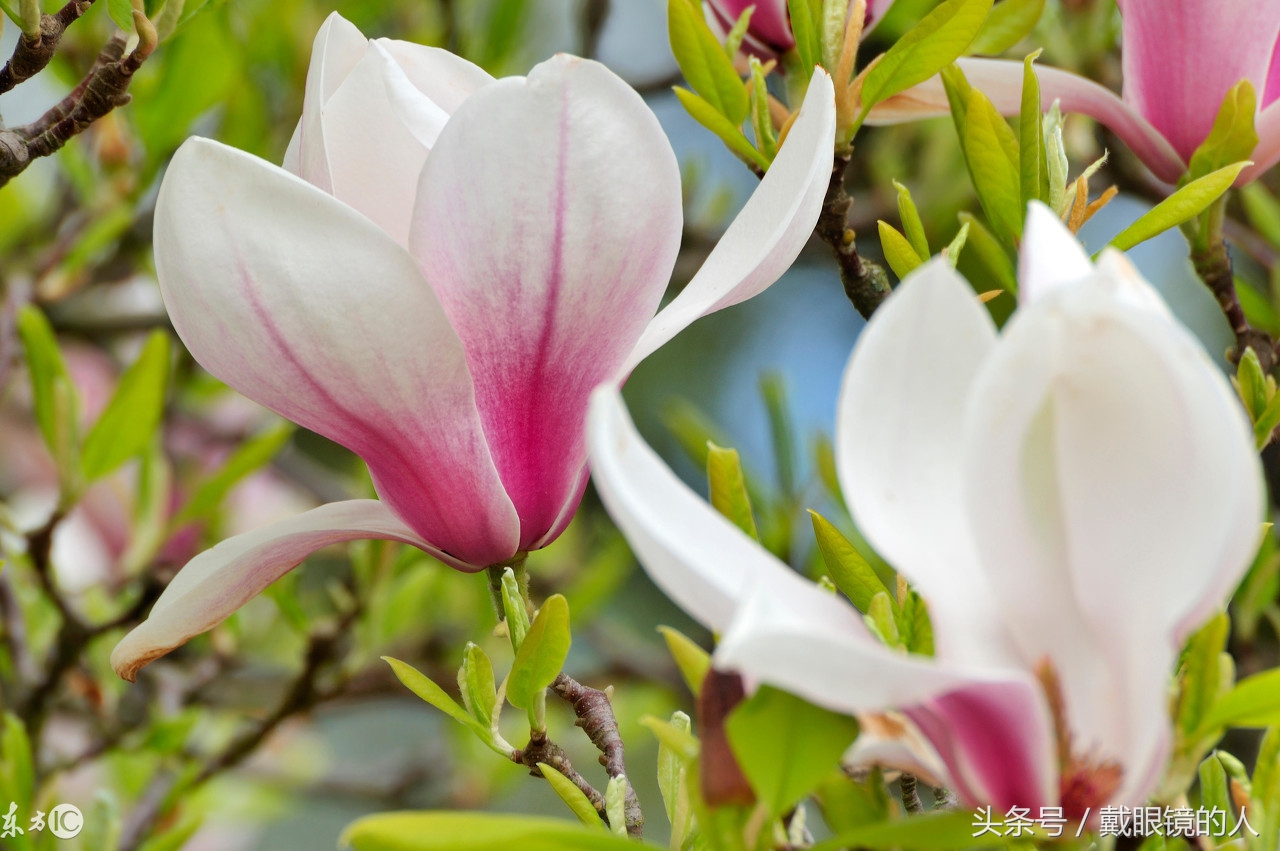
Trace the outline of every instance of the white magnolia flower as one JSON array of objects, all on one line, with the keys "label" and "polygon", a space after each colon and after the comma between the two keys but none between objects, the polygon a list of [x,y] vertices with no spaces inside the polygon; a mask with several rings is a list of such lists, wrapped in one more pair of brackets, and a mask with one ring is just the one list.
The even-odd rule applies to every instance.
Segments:
[{"label": "white magnolia flower", "polygon": [[854,517],[867,538],[927,599],[935,633],[936,658],[906,655],[874,640],[855,608],[798,576],[739,531],[675,478],[637,435],[614,388],[597,390],[590,417],[589,437],[596,487],[651,576],[677,603],[722,637],[714,663],[838,711],[866,714],[896,707],[916,726],[915,765],[940,766],[944,781],[974,805],[1060,806],[1074,819],[1111,802],[1139,804],[1152,792],[1166,762],[1171,735],[1166,686],[1186,635],[1227,599],[1254,552],[1263,502],[1262,476],[1248,424],[1224,376],[1120,253],[1108,252],[1096,268],[1052,214],[1037,204],[1028,221],[1021,271],[1022,305],[1001,335],[966,283],[944,262],[932,262],[906,280],[863,331],[848,367],[839,406],[837,452],[842,487]]}]

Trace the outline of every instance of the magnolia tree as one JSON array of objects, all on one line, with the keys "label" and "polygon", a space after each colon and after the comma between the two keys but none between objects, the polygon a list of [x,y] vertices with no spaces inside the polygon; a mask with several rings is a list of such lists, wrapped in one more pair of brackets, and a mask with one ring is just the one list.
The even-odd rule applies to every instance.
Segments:
[{"label": "magnolia tree", "polygon": [[[1280,849],[1280,547],[1269,525],[1280,347],[1280,4],[1271,0],[671,0],[647,10],[615,3],[287,3],[0,0],[17,33],[0,76],[0,107],[27,122],[1,127],[0,540],[0,847],[108,849],[623,849],[647,843],[680,851],[1011,846]],[[697,365],[672,339],[704,317],[761,295],[798,262],[820,275],[856,328],[829,428],[802,456],[781,378],[761,381],[777,477],[727,447],[719,424],[688,401],[659,417],[696,465],[655,452],[630,419],[656,399],[622,389],[634,371],[658,387]],[[671,81],[625,80],[606,45],[642,39],[622,19],[665,13]],[[737,158],[751,191],[724,221],[706,171],[676,157],[690,135]],[[244,808],[289,791],[337,828],[328,836],[265,833],[273,816]],[[398,737],[399,777],[381,768],[367,742],[390,706],[408,707],[416,732]],[[322,728],[337,718],[347,755],[317,768]],[[830,314],[832,303],[786,288],[765,298]],[[1202,302],[1165,303],[1183,277]]]}]

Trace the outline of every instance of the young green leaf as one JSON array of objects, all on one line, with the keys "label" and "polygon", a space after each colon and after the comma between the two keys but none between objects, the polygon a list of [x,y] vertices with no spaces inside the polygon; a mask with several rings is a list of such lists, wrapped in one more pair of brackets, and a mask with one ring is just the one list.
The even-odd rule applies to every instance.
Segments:
[{"label": "young green leaf", "polygon": [[844,833],[865,826],[879,823],[889,818],[890,798],[881,768],[876,767],[869,772],[864,780],[854,781],[842,770],[832,771],[817,788],[815,794],[822,806],[822,811],[831,829],[837,833]]},{"label": "young green leaf", "polygon": [[34,778],[34,762],[30,743],[25,727],[20,719],[12,713],[5,713],[3,720],[3,730],[0,734],[0,783],[3,787],[6,802],[15,801],[22,807],[31,802],[35,791]]},{"label": "young green leaf", "polygon": [[710,667],[710,655],[684,634],[669,626],[658,626],[658,630],[662,635],[675,662],[692,694],[697,697],[701,690],[702,684]]},{"label": "young green leaf", "polygon": [[1232,164],[1191,182],[1175,192],[1112,239],[1111,246],[1124,251],[1194,218],[1203,212],[1229,189],[1244,168],[1251,164],[1247,161]]},{"label": "young green leaf", "polygon": [[564,802],[583,825],[598,828],[603,826],[599,814],[584,792],[563,774],[550,765],[539,762],[537,767],[552,789]]},{"label": "young green leaf", "polygon": [[421,699],[443,712],[469,729],[490,747],[507,756],[511,755],[496,747],[490,730],[481,724],[451,698],[448,694],[429,678],[411,666],[395,658],[384,656],[383,660],[388,663],[401,683]]},{"label": "young green leaf", "polygon": [[878,592],[872,599],[864,620],[871,631],[880,638],[885,645],[894,648],[900,648],[904,646],[898,627],[897,613],[897,605],[887,592]]},{"label": "young green leaf", "polygon": [[1231,164],[1246,160],[1251,155],[1259,140],[1255,127],[1255,118],[1257,111],[1257,98],[1252,83],[1244,78],[1225,95],[1209,135],[1192,155],[1188,172],[1189,180],[1195,180]]},{"label": "young green leaf", "polygon": [[811,0],[787,0],[789,20],[796,43],[796,50],[800,64],[798,70],[806,85],[812,75],[814,68],[822,62],[821,28],[820,13],[816,11]]},{"label": "young green leaf", "polygon": [[115,24],[126,33],[132,33],[134,28],[131,0],[108,0],[107,5],[109,15]]},{"label": "young green leaf", "polygon": [[1268,189],[1257,181],[1242,188],[1240,195],[1250,225],[1274,248],[1280,250],[1280,202]]},{"label": "young green leaf", "polygon": [[111,472],[121,464],[145,450],[159,427],[163,412],[169,372],[169,338],[166,332],[156,331],[147,340],[137,360],[122,376],[112,397],[84,440],[81,461],[83,475],[86,481],[92,481]]},{"label": "young green leaf", "polygon": [[[688,815],[688,801],[680,799],[688,794],[684,787],[687,777],[684,766],[685,761],[668,746],[660,740],[657,757],[657,776],[659,788],[673,833],[687,826],[679,823],[681,814],[686,822]],[[669,722],[670,726],[680,732],[687,734],[691,732],[691,718],[682,711],[676,711]]]},{"label": "young green leaf", "polygon": [[523,595],[519,586],[519,582],[512,568],[508,567],[503,570],[501,581],[501,594],[509,638],[514,652],[518,652],[526,637],[530,623]]},{"label": "young green leaf", "polygon": [[1039,49],[1025,58],[1019,125],[1021,203],[1024,213],[1031,200],[1043,200],[1041,194],[1043,164],[1042,159],[1045,147],[1042,135],[1040,86],[1033,64],[1040,53]]},{"label": "young green leaf", "polygon": [[772,817],[785,812],[813,790],[838,763],[843,753],[858,735],[858,724],[853,718],[816,707],[791,694],[763,685],[754,695],[734,709],[727,719],[726,729],[733,752],[758,799]]},{"label": "young green leaf", "polygon": [[662,745],[666,746],[677,759],[686,764],[698,758],[700,750],[699,740],[691,733],[652,715],[641,716],[638,723],[652,732]]},{"label": "young green leaf", "polygon": [[1221,692],[1219,656],[1224,652],[1230,628],[1228,616],[1224,613],[1219,613],[1193,634],[1187,643],[1183,659],[1177,717],[1179,728],[1187,734],[1191,734],[1200,729]]},{"label": "young green leaf", "polygon": [[969,226],[966,244],[973,249],[968,256],[977,259],[991,281],[1012,295],[1017,295],[1016,268],[1008,250],[982,222],[970,213],[962,211],[958,217],[963,226]]},{"label": "young green leaf", "polygon": [[909,590],[901,606],[901,614],[899,620],[899,629],[902,634],[904,645],[911,653],[928,656],[934,655],[933,630],[926,603],[922,597],[913,590]]},{"label": "young green leaf", "polygon": [[967,243],[970,230],[970,224],[964,223],[958,231],[956,235],[943,251],[942,255],[949,263],[953,269],[957,266],[961,252]]},{"label": "young green leaf", "polygon": [[498,703],[492,665],[484,649],[469,641],[464,652],[463,663],[459,670],[458,679],[459,688],[466,707],[472,716],[486,728],[492,730],[494,726],[495,712]]},{"label": "young green leaf", "polygon": [[1256,421],[1265,409],[1268,401],[1266,376],[1262,369],[1256,351],[1251,347],[1246,349],[1237,366],[1237,383],[1240,397],[1251,419]]},{"label": "young green leaf", "polygon": [[668,4],[668,25],[671,48],[679,66],[690,86],[732,126],[739,126],[746,119],[749,107],[747,92],[723,46],[709,28],[700,4],[686,0],[674,0]]},{"label": "young green leaf", "polygon": [[869,610],[873,598],[880,593],[888,594],[888,589],[868,562],[846,537],[832,524],[816,511],[809,511],[818,546],[829,573],[836,585],[850,600],[858,610],[865,613]]},{"label": "young green leaf", "polygon": [[1258,843],[1257,851],[1275,851],[1280,844],[1280,726],[1272,726],[1266,733],[1260,744],[1251,786],[1251,806],[1249,813],[1260,817],[1254,826],[1262,837],[1268,838]]},{"label": "young green leaf", "polygon": [[759,541],[759,536],[738,452],[733,449],[724,448],[709,443],[707,468],[710,500],[714,508],[753,539]]},{"label": "young green leaf", "polygon": [[1280,668],[1274,668],[1246,678],[1238,683],[1215,703],[1201,726],[1205,729],[1216,727],[1238,726],[1243,727],[1262,727],[1280,724]]},{"label": "young green leaf", "polygon": [[1198,772],[1200,783],[1201,807],[1205,809],[1218,808],[1224,812],[1230,813],[1232,808],[1226,772],[1215,751],[1202,761],[1199,767]]},{"label": "young green leaf", "polygon": [[[694,92],[677,87],[674,91],[678,99],[692,117],[717,136],[725,143],[729,150],[749,165],[755,166],[762,171],[768,170],[770,163],[761,152],[754,147],[742,132],[740,128],[728,119],[714,106],[702,97]],[[672,2],[671,7],[678,6],[677,2]]]},{"label": "young green leaf", "polygon": [[975,190],[994,231],[1007,246],[1016,246],[1021,238],[1024,213],[1021,198],[1021,184],[1018,141],[1012,130],[988,98],[980,90],[972,89],[966,105],[964,147]]},{"label": "young green leaf", "polygon": [[897,192],[897,207],[903,227],[903,233],[919,258],[926,259],[931,256],[931,251],[920,215],[908,188],[894,179],[893,184]]},{"label": "young green leaf", "polygon": [[727,35],[723,47],[725,54],[731,61],[735,59],[742,42],[749,30],[750,22],[755,10],[755,6],[748,6],[741,14]]},{"label": "young green leaf", "polygon": [[877,224],[881,241],[882,252],[890,267],[898,278],[902,279],[917,268],[924,262],[906,237],[895,228],[881,219]]},{"label": "young green leaf", "polygon": [[1045,7],[1045,0],[1004,0],[994,6],[981,30],[969,47],[967,54],[992,56],[1001,54],[1013,47],[1029,35],[1039,21]]},{"label": "young green leaf", "polygon": [[482,812],[398,812],[379,814],[361,818],[348,827],[338,843],[357,851],[490,851],[507,848],[523,851],[636,851],[635,843],[607,832],[560,819],[542,817]]},{"label": "young green leaf", "polygon": [[1061,215],[1067,202],[1066,191],[1069,166],[1063,134],[1063,119],[1059,102],[1055,100],[1042,121],[1042,131],[1045,142],[1045,168],[1048,187],[1047,202],[1050,208]]},{"label": "young green leaf", "polygon": [[794,424],[788,404],[785,383],[781,375],[773,372],[766,372],[760,377],[759,386],[768,417],[770,436],[779,488],[782,494],[790,498],[796,492],[796,479],[794,449],[796,445]]},{"label": "young green leaf", "polygon": [[962,55],[982,28],[992,7],[992,0],[945,0],[892,46],[865,76],[862,92],[862,110],[857,123],[861,124],[875,104],[930,78]]},{"label": "young green leaf", "polygon": [[[751,107],[752,125],[757,148],[771,163],[777,152],[777,139],[769,106],[769,96],[765,73],[758,57],[750,56],[749,61],[752,82],[751,89]],[[754,7],[749,7],[745,15],[749,14]]]},{"label": "young green leaf", "polygon": [[[32,391],[34,414],[45,444],[60,466],[70,460],[67,456],[79,441],[75,437],[78,430],[78,406],[75,391],[52,329],[44,315],[38,308],[27,304],[18,312],[16,322],[17,330],[24,347]],[[58,385],[64,388],[59,392]]]},{"label": "young green leaf", "polygon": [[618,775],[610,778],[605,794],[605,806],[611,832],[616,836],[627,837],[627,828],[625,814],[625,799],[629,786],[625,775]]},{"label": "young green leaf", "polygon": [[516,709],[531,709],[537,696],[543,693],[561,672],[571,644],[570,623],[568,604],[562,595],[556,594],[545,601],[530,626],[517,654],[508,678],[507,699]]}]

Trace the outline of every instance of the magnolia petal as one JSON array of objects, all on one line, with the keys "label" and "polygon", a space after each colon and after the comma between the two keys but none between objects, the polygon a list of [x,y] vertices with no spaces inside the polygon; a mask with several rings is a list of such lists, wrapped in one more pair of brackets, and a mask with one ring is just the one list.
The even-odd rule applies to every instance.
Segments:
[{"label": "magnolia petal", "polygon": [[322,114],[325,104],[363,57],[369,42],[358,29],[335,11],[328,16],[314,40],[305,88],[303,114],[285,157],[284,166],[287,170],[302,177],[327,192],[333,191],[323,138]]},{"label": "magnolia petal", "polygon": [[973,380],[996,344],[995,326],[967,283],[942,260],[931,262],[907,278],[874,315],[858,339],[844,377],[837,415],[836,452],[841,486],[857,524],[878,551],[917,585],[930,604],[940,656],[975,661],[1001,661],[1000,619],[982,571],[978,567],[960,501],[959,426]]},{"label": "magnolia petal", "polygon": [[[674,153],[654,114],[634,90],[600,63],[562,55],[536,66],[528,78],[507,78],[480,89],[462,104],[441,135],[422,174],[410,246],[462,340],[476,385],[477,402],[497,467],[521,518],[523,549],[545,538],[579,487],[586,451],[583,424],[591,388],[615,375],[660,301],[678,252],[682,228],[680,177]],[[520,139],[519,167],[512,167],[512,139]]]},{"label": "magnolia petal", "polygon": [[411,257],[371,221],[309,184],[250,155],[209,140],[193,138],[176,153],[159,193],[155,218],[156,265],[163,296],[178,333],[201,365],[243,394],[358,453],[368,463],[379,493],[420,535],[460,560],[480,567],[510,558],[518,547],[517,518],[498,477],[485,441],[461,344]]},{"label": "magnolia petal", "polygon": [[941,696],[922,706],[909,708],[904,712],[933,744],[959,794],[971,806],[989,805],[1003,812],[1016,805],[1038,813],[1041,807],[1058,803],[1058,778],[1056,744],[1051,717],[1044,697],[1034,680],[1014,680],[976,684]]},{"label": "magnolia petal", "polygon": [[1024,230],[1023,249],[1019,256],[1018,292],[1020,305],[1027,305],[1060,286],[1068,285],[1094,275],[1094,267],[1083,247],[1075,236],[1047,206],[1037,200],[1029,204]]},{"label": "magnolia petal", "polygon": [[754,7],[749,28],[749,35],[770,53],[782,53],[794,47],[795,41],[790,24],[786,0],[707,0],[707,6],[727,33],[748,7]]},{"label": "magnolia petal", "polygon": [[1262,94],[1260,105],[1264,109],[1280,99],[1280,38],[1278,38],[1272,57],[1265,89]]},{"label": "magnolia petal", "polygon": [[[1274,101],[1261,111],[1256,122],[1256,127],[1259,137],[1259,142],[1250,158],[1255,163],[1243,171],[1235,185],[1243,185],[1266,173],[1280,161],[1280,101]],[[1273,73],[1277,80],[1276,86],[1280,89],[1280,61],[1273,66]]]},{"label": "magnolia petal", "polygon": [[915,775],[922,781],[936,788],[949,788],[953,786],[946,766],[933,746],[909,718],[897,711],[858,714],[859,736],[842,758],[842,765],[848,772],[876,767],[905,771]]},{"label": "magnolia petal", "polygon": [[300,515],[223,541],[194,558],[177,574],[153,606],[148,618],[123,638],[112,652],[111,665],[118,675],[132,683],[139,669],[220,623],[311,554],[333,544],[360,539],[382,539],[396,541],[431,551],[431,546],[377,500],[354,500],[324,505]]},{"label": "magnolia petal", "polygon": [[726,631],[741,599],[747,593],[749,580],[760,571],[788,570],[681,482],[639,436],[616,387],[605,383],[592,396],[587,430],[593,480],[605,507],[623,533],[648,575],[676,604],[711,631]]},{"label": "magnolia petal", "polygon": [[790,266],[809,239],[819,216],[831,175],[835,126],[834,91],[830,76],[820,70],[814,74],[800,112],[784,144],[762,182],[685,289],[651,321],[619,374],[624,377],[641,361],[698,318],[753,297],[772,285]]},{"label": "magnolia petal", "polygon": [[[451,115],[473,93],[495,79],[483,69],[447,50],[399,40],[380,39],[375,42],[392,58],[407,80],[445,116]],[[438,125],[423,126],[420,130],[419,140],[427,147],[431,147],[443,126],[442,122]],[[402,109],[402,115],[410,111]]]},{"label": "magnolia petal", "polygon": [[[1168,140],[1139,113],[1109,90],[1083,77],[1052,67],[1036,66],[1043,103],[1046,108],[1058,99],[1064,112],[1087,114],[1113,130],[1159,179],[1174,184],[1186,170],[1186,163]],[[973,87],[985,93],[1001,113],[1007,116],[1018,115],[1021,109],[1021,90],[1024,68],[1022,61],[967,58],[957,61]],[[950,114],[949,105],[941,79],[937,76],[875,106],[867,119],[870,124],[893,124]]]},{"label": "magnolia petal", "polygon": [[886,16],[896,0],[868,0],[866,10],[866,17],[863,32],[863,38]]},{"label": "magnolia petal", "polygon": [[1208,135],[1225,94],[1243,78],[1251,81],[1260,98],[1265,96],[1270,65],[1280,32],[1280,0],[1127,0],[1122,5],[1124,99],[1149,120],[1187,162]]}]

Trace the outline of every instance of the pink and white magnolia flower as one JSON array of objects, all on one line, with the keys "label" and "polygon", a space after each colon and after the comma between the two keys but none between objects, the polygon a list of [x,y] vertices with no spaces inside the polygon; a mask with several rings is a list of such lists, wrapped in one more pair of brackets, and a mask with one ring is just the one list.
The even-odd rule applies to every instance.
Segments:
[{"label": "pink and white magnolia flower", "polygon": [[1229,596],[1255,550],[1263,504],[1262,476],[1249,425],[1223,374],[1121,255],[1111,251],[1096,268],[1053,214],[1038,204],[1029,216],[1021,268],[1022,304],[1001,335],[969,286],[943,261],[930,263],[906,280],[868,322],[845,373],[837,424],[838,470],[850,508],[866,538],[926,597],[935,633],[936,657],[909,655],[879,643],[850,604],[804,579],[748,538],[678,480],[639,438],[613,388],[597,390],[588,425],[593,475],[606,506],[656,583],[693,616],[722,636],[713,664],[845,713],[900,709],[914,729],[889,739],[914,750],[905,764],[936,768],[970,805],[1060,807],[1073,819],[1108,803],[1140,804],[1153,791],[1166,762],[1171,734],[1166,691],[1183,639]]},{"label": "pink and white magnolia flower", "polygon": [[[755,7],[743,44],[752,52],[763,57],[772,57],[786,52],[795,47],[796,42],[791,28],[787,0],[705,0],[706,7],[711,13],[715,21],[727,32],[737,21],[747,8]],[[864,37],[884,17],[895,0],[867,0],[866,14],[863,31]],[[850,0],[849,5],[851,9],[855,0]]]},{"label": "pink and white magnolia flower", "polygon": [[[1260,141],[1251,158],[1256,163],[1241,174],[1240,183],[1251,181],[1280,160],[1280,0],[1120,0],[1123,22],[1123,98],[1085,78],[1058,69],[1037,66],[1044,104],[1060,99],[1064,111],[1088,114],[1115,131],[1158,178],[1173,184],[1185,173],[1192,154],[1208,135],[1226,93],[1242,80],[1249,79],[1258,95],[1256,126]],[[973,85],[988,95],[1004,115],[1019,113],[1023,68],[1021,61],[964,58],[958,63]],[[948,103],[940,80],[935,78],[877,106],[869,123],[893,123],[949,113]]]},{"label": "pink and white magnolia flower", "polygon": [[465,571],[498,564],[555,540],[573,516],[586,483],[585,415],[591,389],[602,382],[621,383],[638,362],[697,318],[760,293],[785,271],[805,244],[818,217],[832,165],[834,94],[829,76],[816,74],[797,122],[768,174],[687,288],[655,317],[676,260],[682,233],[681,185],[675,155],[656,118],[636,92],[600,63],[560,55],[535,67],[528,77],[497,79],[444,50],[366,37],[335,13],[317,35],[301,121],[282,168],[208,139],[191,139],[177,152],[160,189],[155,218],[156,268],[176,331],[201,365],[241,393],[352,450],[367,462],[379,499],[330,504],[210,549],[183,569],[144,622],[115,648],[113,666],[128,679],[143,665],[217,624],[314,550],[351,539],[384,538],[412,544]]}]

